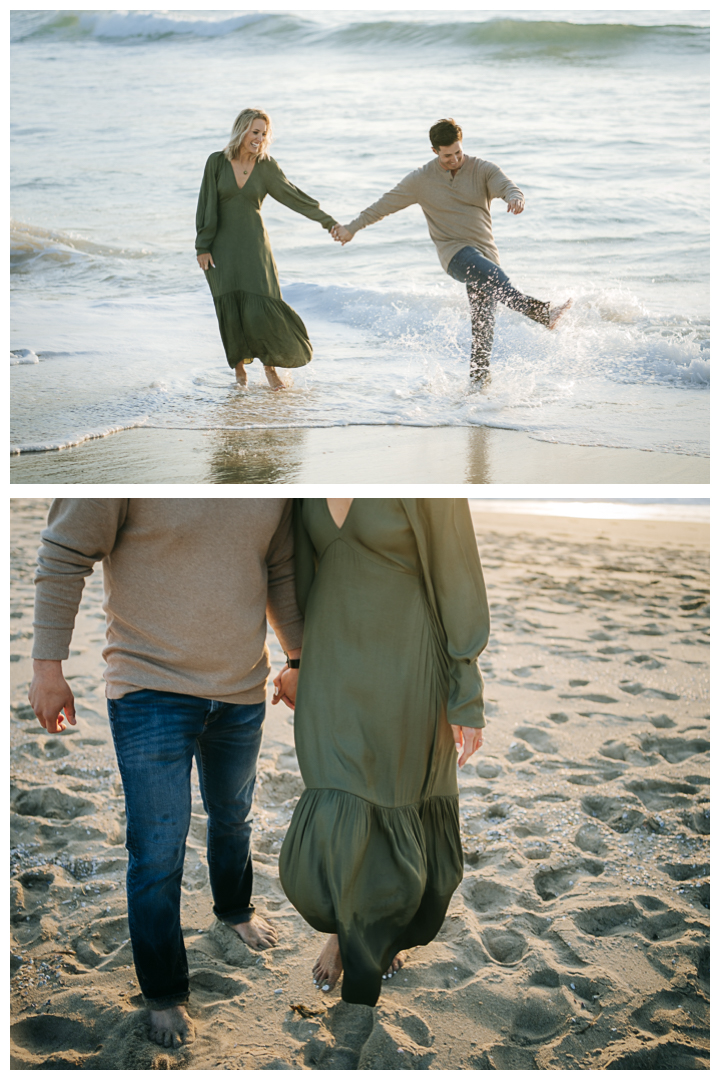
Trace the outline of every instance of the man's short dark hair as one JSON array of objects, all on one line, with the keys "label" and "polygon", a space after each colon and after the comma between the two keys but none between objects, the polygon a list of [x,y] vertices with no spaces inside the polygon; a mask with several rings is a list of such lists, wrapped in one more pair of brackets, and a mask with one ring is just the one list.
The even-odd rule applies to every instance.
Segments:
[{"label": "man's short dark hair", "polygon": [[432,147],[436,150],[443,146],[451,146],[456,142],[461,141],[463,136],[461,127],[451,118],[440,120],[431,127],[429,134]]}]

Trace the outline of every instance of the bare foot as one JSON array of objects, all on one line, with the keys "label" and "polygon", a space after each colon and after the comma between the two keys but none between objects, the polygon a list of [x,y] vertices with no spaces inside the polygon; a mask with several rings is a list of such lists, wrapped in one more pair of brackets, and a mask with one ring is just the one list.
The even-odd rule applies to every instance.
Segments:
[{"label": "bare foot", "polygon": [[387,971],[383,976],[383,979],[390,979],[403,967],[407,958],[407,953],[403,952],[399,952],[393,959],[390,966]]},{"label": "bare foot", "polygon": [[195,1031],[193,1022],[189,1016],[184,1005],[179,1005],[163,1010],[150,1010],[150,1025],[149,1036],[152,1041],[163,1047],[175,1049],[184,1044],[192,1043],[195,1038]]},{"label": "bare foot", "polygon": [[276,390],[284,389],[286,385],[279,377],[274,367],[269,366],[265,366],[265,371],[266,377],[271,389]]},{"label": "bare foot", "polygon": [[247,946],[257,950],[265,950],[278,944],[278,934],[274,927],[261,916],[254,914],[250,920],[232,926]]},{"label": "bare foot", "polygon": [[234,367],[235,377],[238,385],[243,387],[247,386],[248,380],[247,374],[245,366],[245,361],[241,361]]},{"label": "bare foot", "polygon": [[337,935],[329,935],[325,945],[315,963],[313,967],[313,979],[316,986],[324,992],[330,992],[335,986],[343,970],[343,966],[339,948],[339,943]]},{"label": "bare foot", "polygon": [[548,316],[548,321],[547,325],[550,330],[554,329],[562,316],[571,306],[573,302],[571,298],[564,304],[550,309]]}]

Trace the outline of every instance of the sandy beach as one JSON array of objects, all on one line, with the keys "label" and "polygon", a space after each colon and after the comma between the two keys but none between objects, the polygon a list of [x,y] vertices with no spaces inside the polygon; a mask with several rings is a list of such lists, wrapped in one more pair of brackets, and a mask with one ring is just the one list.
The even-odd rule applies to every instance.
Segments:
[{"label": "sandy beach", "polygon": [[228,430],[158,429],[142,427],[91,440],[57,451],[11,455],[10,483],[232,483],[469,483],[709,483],[709,458],[679,454],[540,441],[521,431],[488,427],[407,427],[387,425],[367,426],[359,425],[346,427]]},{"label": "sandy beach", "polygon": [[[377,1009],[341,1003],[339,988],[326,995],[314,990],[310,972],[322,939],[303,922],[283,896],[276,867],[280,845],[302,785],[293,748],[292,714],[282,706],[268,709],[254,810],[255,903],[279,928],[279,947],[255,954],[212,916],[205,852],[205,819],[196,787],[185,869],[182,917],[190,965],[197,1042],[176,1053],[151,1045],[131,957],[124,891],[124,803],[104,706],[102,580],[96,571],[86,587],[67,670],[76,699],[78,727],[46,737],[28,706],[34,560],[48,499],[12,501],[11,719],[12,801],[12,1065],[13,1069],[709,1069],[709,906],[708,527],[704,524],[577,520],[476,511],[474,517],[493,617],[491,643],[481,658],[489,706],[485,746],[459,774],[465,874],[437,940],[409,955],[407,965],[385,986]],[[278,642],[271,638],[273,660],[282,661]]]}]

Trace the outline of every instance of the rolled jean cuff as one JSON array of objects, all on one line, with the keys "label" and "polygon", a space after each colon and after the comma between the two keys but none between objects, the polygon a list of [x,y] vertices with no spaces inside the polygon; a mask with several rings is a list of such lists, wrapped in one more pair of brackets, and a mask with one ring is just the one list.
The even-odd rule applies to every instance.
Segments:
[{"label": "rolled jean cuff", "polygon": [[176,1006],[185,1005],[189,1002],[189,991],[184,992],[158,998],[148,998],[146,994],[142,994],[144,1003],[148,1008],[157,1011],[166,1010]]},{"label": "rolled jean cuff", "polygon": [[217,919],[221,922],[231,926],[249,922],[255,912],[254,904],[238,910],[238,912],[233,914],[225,914],[221,915],[214,909],[214,913]]}]

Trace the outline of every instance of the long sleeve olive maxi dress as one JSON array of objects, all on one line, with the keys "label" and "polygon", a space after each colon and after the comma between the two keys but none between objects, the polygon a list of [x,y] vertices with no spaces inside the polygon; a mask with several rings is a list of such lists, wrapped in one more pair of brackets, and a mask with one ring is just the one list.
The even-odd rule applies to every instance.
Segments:
[{"label": "long sleeve olive maxi dress", "polygon": [[267,194],[299,213],[318,222],[329,231],[337,222],[320,208],[319,203],[289,182],[275,160],[270,157],[256,162],[244,186],[239,187],[231,164],[223,152],[215,152],[208,158],[199,196],[196,219],[196,254],[211,253],[214,264],[204,272],[213,297],[226,357],[231,368],[246,359],[258,358],[267,366],[294,368],[307,364],[312,359],[312,348],[303,321],[282,298],[276,266],[261,214],[262,204]]},{"label": "long sleeve olive maxi dress", "polygon": [[463,862],[458,813],[457,756],[450,725],[484,727],[482,678],[476,660],[489,638],[489,617],[484,583],[467,499],[355,499],[341,528],[335,524],[325,499],[295,499],[295,550],[298,599],[306,619],[295,715],[296,752],[305,786],[280,854],[280,878],[287,896],[311,926],[322,932],[337,933],[344,969],[342,996],[346,1001],[375,1005],[383,975],[398,950],[428,943],[439,931],[452,895],[462,878]]}]

